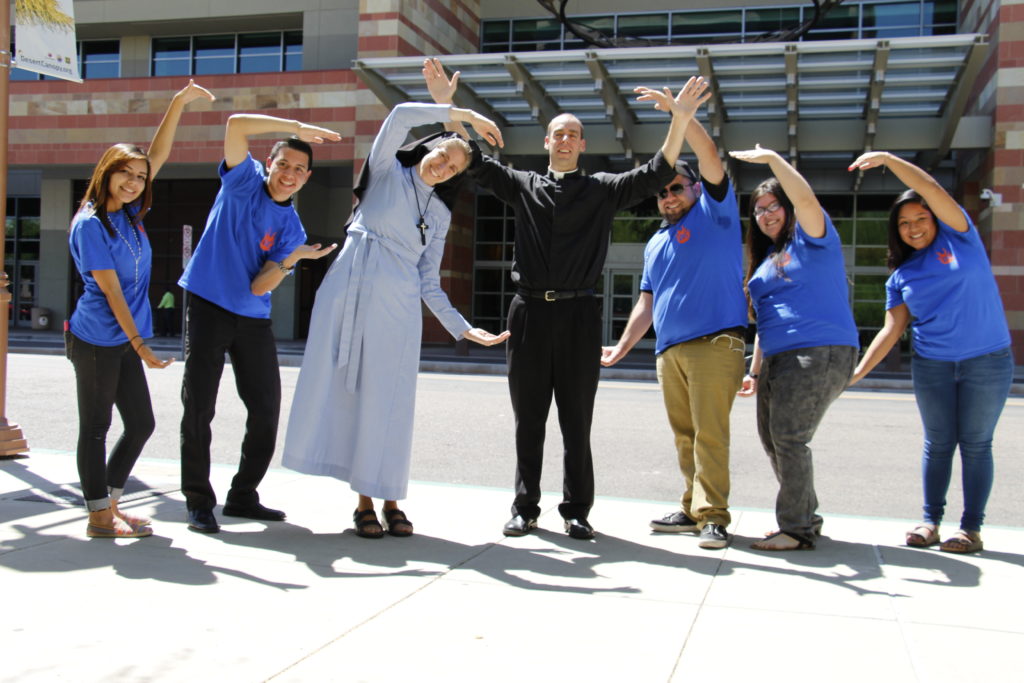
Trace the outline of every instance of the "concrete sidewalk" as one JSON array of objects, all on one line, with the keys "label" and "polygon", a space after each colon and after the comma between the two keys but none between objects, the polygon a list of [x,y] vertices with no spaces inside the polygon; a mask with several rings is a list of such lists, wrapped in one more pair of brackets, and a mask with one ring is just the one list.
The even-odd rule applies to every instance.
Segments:
[{"label": "concrete sidewalk", "polygon": [[[35,452],[31,458],[0,460],[0,572],[4,618],[0,680],[317,681],[945,681],[1013,679],[1024,640],[1020,585],[1024,584],[1024,529],[986,528],[986,551],[966,557],[900,546],[908,521],[826,516],[827,537],[815,551],[771,554],[749,550],[750,542],[774,526],[770,511],[734,510],[732,548],[701,551],[694,536],[653,534],[646,521],[669,510],[659,503],[600,498],[590,518],[599,534],[594,542],[574,541],[562,533],[554,495],[546,495],[541,532],[512,540],[499,533],[509,505],[509,491],[414,482],[405,508],[417,526],[414,538],[360,539],[348,527],[355,496],[339,481],[272,469],[260,489],[265,503],[287,509],[287,523],[265,523],[221,517],[223,532],[208,537],[186,530],[175,461],[141,460],[123,507],[155,518],[153,537],[135,540],[86,539],[74,459],[69,453]],[[214,484],[222,496],[235,468],[214,466]]]}]

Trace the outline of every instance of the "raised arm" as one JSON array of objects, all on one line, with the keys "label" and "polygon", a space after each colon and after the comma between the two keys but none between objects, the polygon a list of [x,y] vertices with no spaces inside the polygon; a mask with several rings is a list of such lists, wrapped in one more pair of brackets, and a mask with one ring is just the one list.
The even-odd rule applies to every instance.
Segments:
[{"label": "raised arm", "polygon": [[767,164],[793,204],[795,217],[806,234],[814,238],[819,238],[825,236],[825,225],[824,212],[811,187],[799,172],[776,152],[762,148],[759,144],[752,150],[728,152],[732,157],[751,163]]},{"label": "raised arm", "polygon": [[886,311],[884,325],[870,344],[857,366],[849,383],[852,386],[866,375],[886,356],[902,335],[910,321],[910,314],[907,306],[904,302]]},{"label": "raised arm", "polygon": [[[426,58],[423,63],[422,73],[429,93],[435,103],[452,105],[454,94],[457,89],[460,72],[456,71],[450,80],[447,76],[441,62],[438,58]],[[469,139],[468,132],[461,122],[455,121],[444,122],[445,130],[456,133],[465,139]]]},{"label": "raised arm", "polygon": [[443,123],[445,130],[456,133],[468,141],[469,136],[463,124],[468,123],[487,142],[493,146],[504,147],[500,131],[492,121],[472,110],[453,107],[453,97],[457,88],[460,72],[456,71],[450,80],[446,75],[440,60],[428,58],[424,60],[422,71],[428,90],[435,103],[452,105],[451,120]]},{"label": "raised arm", "polygon": [[933,177],[919,167],[888,152],[868,152],[860,156],[848,167],[849,171],[860,170],[862,171],[881,166],[887,167],[909,188],[916,191],[926,202],[931,209],[940,220],[959,232],[966,232],[970,227],[959,205]]},{"label": "raised arm", "polygon": [[670,112],[672,117],[667,135],[661,149],[662,153],[669,165],[674,165],[678,158],[689,125],[700,105],[707,101],[711,96],[708,85],[702,77],[691,77],[675,97],[667,86],[660,90],[652,89],[645,86],[639,86],[633,89],[638,94],[637,101],[651,101],[655,103],[655,109]]},{"label": "raised arm", "polygon": [[157,174],[169,157],[182,112],[187,104],[197,99],[204,98],[210,101],[215,101],[215,97],[211,92],[196,84],[190,79],[188,85],[174,95],[162,120],[154,135],[148,151],[150,166],[150,181],[155,178]]},{"label": "raised arm", "polygon": [[697,157],[700,175],[710,183],[714,185],[720,184],[725,177],[725,170],[716,145],[701,123],[693,117],[686,128],[685,140]]},{"label": "raised arm", "polygon": [[244,161],[249,151],[249,137],[262,134],[275,133],[291,134],[308,143],[320,144],[327,140],[336,142],[341,140],[341,135],[334,131],[298,121],[257,114],[235,114],[228,118],[224,142],[224,159],[228,168],[233,168]]}]

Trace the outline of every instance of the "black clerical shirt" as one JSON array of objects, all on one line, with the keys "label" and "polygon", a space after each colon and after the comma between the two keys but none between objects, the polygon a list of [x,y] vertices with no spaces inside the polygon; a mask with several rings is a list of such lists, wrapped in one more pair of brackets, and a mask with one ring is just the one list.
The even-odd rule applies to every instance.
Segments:
[{"label": "black clerical shirt", "polygon": [[660,151],[649,162],[628,172],[616,174],[600,172],[589,176],[578,170],[557,179],[550,173],[544,174],[510,169],[490,157],[476,154],[471,172],[479,184],[513,207],[515,212],[514,257],[512,267],[512,279],[521,287],[532,290],[575,290],[595,288],[601,275],[607,252],[612,221],[616,213],[654,195],[677,174]]}]

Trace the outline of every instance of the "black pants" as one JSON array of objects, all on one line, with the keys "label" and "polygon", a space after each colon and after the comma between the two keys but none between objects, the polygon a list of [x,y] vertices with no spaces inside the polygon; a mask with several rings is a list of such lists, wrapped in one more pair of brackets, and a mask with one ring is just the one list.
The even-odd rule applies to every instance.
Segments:
[{"label": "black pants", "polygon": [[189,509],[212,509],[218,502],[209,480],[210,466],[211,423],[215,413],[216,401],[226,353],[231,358],[238,394],[247,409],[246,429],[241,448],[240,464],[227,496],[227,502],[240,505],[249,505],[260,501],[256,489],[267,471],[273,454],[277,432],[281,397],[280,379],[276,348],[270,320],[237,315],[194,295],[190,295],[187,307],[185,367],[182,394],[184,412],[181,424],[181,465],[182,489]]},{"label": "black pants", "polygon": [[594,499],[594,480],[590,436],[594,403],[600,372],[601,317],[595,297],[582,297],[551,302],[516,295],[509,310],[508,327],[511,333],[507,349],[510,394],[516,421],[516,448],[517,452],[516,495],[512,509],[512,513],[534,518],[540,515],[540,481],[542,471],[545,431],[552,395],[555,399],[564,448],[563,502],[558,507],[563,518],[587,518]]},{"label": "black pants", "polygon": [[[109,495],[119,498],[132,469],[148,439],[156,427],[147,383],[141,359],[128,343],[110,347],[96,346],[66,333],[67,354],[75,369],[79,419],[79,433],[77,445],[77,464],[86,506],[91,511],[110,508]],[[112,408],[116,405],[125,429],[107,460],[105,445],[112,418]]]}]

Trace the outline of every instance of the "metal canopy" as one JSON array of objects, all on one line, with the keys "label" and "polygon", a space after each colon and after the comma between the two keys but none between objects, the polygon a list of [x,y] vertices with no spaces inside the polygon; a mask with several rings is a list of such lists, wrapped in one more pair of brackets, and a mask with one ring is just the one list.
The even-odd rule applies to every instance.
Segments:
[{"label": "metal canopy", "polygon": [[[492,117],[504,129],[506,155],[542,154],[543,127],[560,111],[572,112],[585,124],[588,153],[646,157],[660,147],[668,117],[648,103],[636,103],[632,88],[641,85],[678,89],[691,75],[703,75],[715,88],[714,96],[698,115],[721,149],[744,149],[759,143],[795,157],[850,155],[873,149],[917,152],[925,165],[934,165],[952,149],[990,147],[993,138],[990,116],[963,116],[972,86],[988,50],[987,36],[976,34],[908,38],[607,49],[442,56],[448,71],[462,71],[456,102]],[[389,107],[406,100],[429,100],[420,71],[423,57],[357,59],[353,67],[370,89]]]}]

